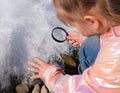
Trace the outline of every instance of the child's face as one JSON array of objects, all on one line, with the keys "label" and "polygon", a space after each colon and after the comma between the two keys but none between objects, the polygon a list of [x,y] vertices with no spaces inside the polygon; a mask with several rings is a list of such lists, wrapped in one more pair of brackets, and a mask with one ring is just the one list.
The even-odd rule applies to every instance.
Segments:
[{"label": "child's face", "polygon": [[82,24],[78,23],[72,23],[72,26],[75,26],[79,31],[82,35],[87,36],[99,34],[101,34],[101,32],[93,27],[85,24],[80,23]]}]

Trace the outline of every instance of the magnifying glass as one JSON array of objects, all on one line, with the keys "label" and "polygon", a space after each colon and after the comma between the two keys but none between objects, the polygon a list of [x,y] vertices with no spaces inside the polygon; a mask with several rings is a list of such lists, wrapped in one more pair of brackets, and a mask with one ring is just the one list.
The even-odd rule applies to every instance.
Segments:
[{"label": "magnifying glass", "polygon": [[52,31],[51,35],[53,39],[57,42],[61,43],[67,40],[67,38],[66,38],[68,35],[67,31],[61,27],[55,27]]}]

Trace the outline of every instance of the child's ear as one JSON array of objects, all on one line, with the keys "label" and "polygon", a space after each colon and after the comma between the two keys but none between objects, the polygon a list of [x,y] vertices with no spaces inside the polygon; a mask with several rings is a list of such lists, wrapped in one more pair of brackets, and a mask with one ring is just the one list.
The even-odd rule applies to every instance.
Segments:
[{"label": "child's ear", "polygon": [[86,20],[89,25],[96,29],[98,29],[100,24],[98,20],[97,20],[95,16],[87,15],[88,16],[84,16],[84,20]]}]

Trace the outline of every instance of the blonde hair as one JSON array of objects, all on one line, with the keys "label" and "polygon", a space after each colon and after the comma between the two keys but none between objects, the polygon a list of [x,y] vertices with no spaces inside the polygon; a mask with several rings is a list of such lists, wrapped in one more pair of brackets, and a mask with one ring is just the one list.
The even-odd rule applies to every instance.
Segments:
[{"label": "blonde hair", "polygon": [[58,18],[64,23],[67,24],[71,24],[69,23],[76,22],[81,23],[83,20],[84,15],[88,13],[94,6],[96,10],[96,8],[98,8],[100,13],[108,20],[110,20],[116,23],[116,24],[120,24],[120,0],[53,0],[54,6],[55,6]]}]

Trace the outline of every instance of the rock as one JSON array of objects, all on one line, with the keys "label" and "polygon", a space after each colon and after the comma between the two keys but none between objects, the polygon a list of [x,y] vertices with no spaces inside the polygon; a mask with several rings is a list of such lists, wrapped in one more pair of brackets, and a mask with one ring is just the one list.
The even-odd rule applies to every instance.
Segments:
[{"label": "rock", "polygon": [[16,92],[19,93],[27,93],[29,90],[28,86],[25,84],[20,84],[16,86]]},{"label": "rock", "polygon": [[39,84],[36,84],[34,87],[33,91],[31,92],[34,93],[40,93],[40,88]]}]

